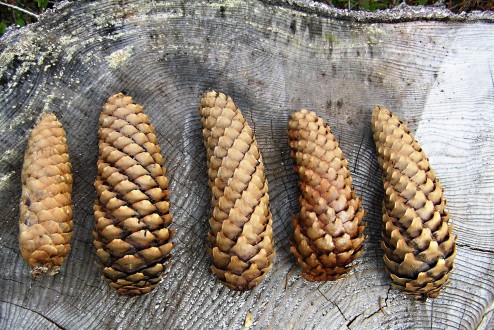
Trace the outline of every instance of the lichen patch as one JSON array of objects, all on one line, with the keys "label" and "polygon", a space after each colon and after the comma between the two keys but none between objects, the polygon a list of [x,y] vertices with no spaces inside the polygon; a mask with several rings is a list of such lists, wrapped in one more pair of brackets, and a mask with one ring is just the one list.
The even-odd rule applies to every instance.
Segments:
[{"label": "lichen patch", "polygon": [[131,56],[133,53],[133,46],[128,46],[124,48],[123,48],[112,53],[106,57],[106,59],[110,67],[114,69],[118,68],[121,64],[125,63]]}]

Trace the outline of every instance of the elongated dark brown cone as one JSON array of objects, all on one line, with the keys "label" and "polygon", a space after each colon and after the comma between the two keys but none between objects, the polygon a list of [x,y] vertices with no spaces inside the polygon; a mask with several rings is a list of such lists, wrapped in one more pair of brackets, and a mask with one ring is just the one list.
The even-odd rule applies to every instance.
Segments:
[{"label": "elongated dark brown cone", "polygon": [[71,198],[72,188],[72,172],[69,158],[65,132],[61,124],[53,113],[44,113],[32,131],[25,154],[21,177],[22,181],[22,192],[20,204],[20,214],[19,227],[20,231],[19,242],[21,254],[31,269],[31,276],[36,277],[47,274],[54,275],[67,258],[71,248],[70,243],[73,233],[73,207]]},{"label": "elongated dark brown cone", "polygon": [[272,235],[272,217],[269,207],[268,185],[265,177],[263,161],[252,130],[231,98],[223,94],[212,91],[203,95],[199,110],[202,118],[204,141],[207,152],[209,183],[212,193],[212,215],[209,220],[210,230],[208,235],[213,263],[212,269],[223,284],[233,290],[250,290],[260,283],[271,269],[275,254]]},{"label": "elongated dark brown cone", "polygon": [[291,250],[303,270],[302,276],[310,281],[320,281],[335,280],[339,278],[350,270],[349,264],[362,253],[365,237],[363,233],[365,227],[362,221],[365,213],[361,206],[361,202],[352,186],[352,180],[348,167],[348,163],[339,147],[336,139],[325,122],[313,112],[303,109],[292,114],[288,129],[289,145],[292,150],[291,154],[295,162],[295,169],[299,177],[299,186],[301,193],[299,200],[301,211],[299,215],[293,217],[294,239]]},{"label": "elongated dark brown cone", "polygon": [[449,213],[445,208],[446,203],[440,183],[430,165],[428,159],[413,135],[398,117],[383,107],[375,107],[372,114],[372,128],[381,167],[385,192],[383,207],[383,232],[381,245],[384,251],[384,260],[387,270],[393,281],[393,285],[420,299],[433,298],[438,296],[452,269],[456,250],[456,236],[452,234],[453,226],[448,224]]},{"label": "elongated dark brown cone", "polygon": [[162,158],[153,127],[140,105],[134,104],[132,98],[119,93],[109,98],[102,111],[99,121],[99,146],[98,175],[95,182],[98,198],[94,204],[95,228],[93,235],[98,257],[103,265],[103,273],[106,280],[122,295],[131,296],[143,294],[153,290],[161,280],[174,243],[170,241],[175,231],[167,228],[173,219],[169,211],[169,196],[168,185]]}]

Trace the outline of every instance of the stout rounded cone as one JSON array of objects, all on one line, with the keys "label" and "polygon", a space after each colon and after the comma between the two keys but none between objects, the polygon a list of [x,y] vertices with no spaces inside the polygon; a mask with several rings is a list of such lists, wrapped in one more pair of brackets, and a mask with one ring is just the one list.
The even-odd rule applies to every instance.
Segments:
[{"label": "stout rounded cone", "polygon": [[110,97],[104,106],[99,121],[99,144],[98,173],[95,185],[98,197],[94,205],[95,227],[93,234],[95,247],[103,268],[104,279],[122,295],[131,296],[143,294],[153,290],[161,280],[174,243],[170,241],[175,231],[168,228],[172,220],[168,204],[169,191],[162,158],[153,127],[140,105],[134,104],[132,98],[121,93]]},{"label": "stout rounded cone", "polygon": [[361,202],[352,186],[352,180],[347,162],[329,126],[313,112],[303,109],[301,111],[293,113],[289,122],[288,134],[292,157],[295,162],[295,169],[299,177],[299,186],[301,193],[299,200],[301,211],[299,215],[293,217],[294,235],[291,250],[303,270],[302,276],[309,281],[321,281],[336,280],[346,273],[352,268],[348,265],[357,258],[363,251],[363,242],[365,238],[363,232],[365,227],[362,221],[365,213],[361,206]]},{"label": "stout rounded cone", "polygon": [[383,107],[374,107],[372,115],[372,129],[382,173],[385,192],[383,207],[383,232],[381,245],[384,251],[385,266],[393,281],[394,286],[419,299],[434,298],[438,296],[452,269],[456,250],[456,235],[452,234],[453,225],[448,225],[449,213],[445,208],[446,203],[440,183],[430,166],[428,159],[413,135],[398,117]]},{"label": "stout rounded cone", "polygon": [[209,183],[212,193],[212,214],[210,220],[209,242],[213,263],[212,269],[223,284],[233,290],[250,290],[260,283],[271,269],[275,253],[273,246],[272,225],[272,217],[269,206],[268,185],[265,177],[263,161],[252,130],[231,98],[213,91],[203,94],[199,110],[202,118],[204,141],[207,153]]},{"label": "stout rounded cone", "polygon": [[46,274],[54,275],[67,258],[71,248],[70,243],[73,233],[73,207],[71,198],[72,188],[72,174],[67,145],[65,132],[61,124],[53,113],[45,113],[40,118],[31,133],[25,154],[21,177],[22,181],[22,192],[20,204],[20,212],[19,227],[20,231],[19,244],[22,256],[29,266],[33,277],[40,277]]}]

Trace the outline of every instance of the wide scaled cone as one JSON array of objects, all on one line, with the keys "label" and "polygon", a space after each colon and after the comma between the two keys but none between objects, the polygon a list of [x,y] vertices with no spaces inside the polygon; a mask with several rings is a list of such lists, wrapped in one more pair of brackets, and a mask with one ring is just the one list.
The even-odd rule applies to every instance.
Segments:
[{"label": "wide scaled cone", "polygon": [[21,254],[31,269],[31,276],[36,277],[47,274],[54,275],[67,258],[71,248],[70,243],[73,233],[73,208],[71,196],[72,190],[72,172],[69,158],[65,132],[61,124],[53,113],[44,113],[39,119],[30,136],[25,154],[21,177],[22,181],[22,192],[20,204],[20,212],[19,227],[20,231],[19,242]]},{"label": "wide scaled cone", "polygon": [[385,192],[383,207],[383,232],[381,245],[384,252],[384,262],[395,286],[420,299],[432,298],[436,297],[447,280],[453,265],[456,249],[455,242],[456,236],[452,234],[453,226],[448,224],[449,214],[445,209],[446,204],[441,186],[429,164],[428,159],[413,135],[398,117],[383,107],[375,107],[372,114],[372,129],[382,173]]},{"label": "wide scaled cone", "polygon": [[348,163],[339,147],[336,139],[325,122],[313,112],[303,109],[301,111],[293,113],[289,122],[288,134],[292,157],[295,162],[295,169],[299,177],[299,186],[301,193],[299,200],[301,207],[300,214],[293,217],[294,235],[291,250],[303,270],[302,276],[310,281],[319,281],[336,280],[351,269],[348,265],[362,253],[364,237],[363,231],[365,227],[362,221],[365,213],[361,206],[361,202],[353,188]]},{"label": "wide scaled cone", "polygon": [[133,103],[132,98],[119,93],[109,98],[102,111],[99,121],[99,146],[98,173],[95,185],[98,197],[94,205],[95,227],[93,235],[98,256],[103,266],[104,277],[120,294],[128,296],[143,294],[153,290],[161,280],[174,243],[170,241],[175,231],[168,229],[173,217],[169,212],[169,199],[168,183],[163,165],[163,161],[153,128],[141,106]]},{"label": "wide scaled cone", "polygon": [[231,98],[223,94],[212,91],[203,95],[199,110],[202,118],[204,141],[207,153],[209,183],[212,193],[212,214],[209,221],[210,230],[208,235],[213,262],[212,269],[223,284],[233,290],[250,290],[260,283],[272,267],[272,262],[275,256],[272,233],[272,216],[269,206],[268,186],[264,171],[264,165],[252,130]]}]

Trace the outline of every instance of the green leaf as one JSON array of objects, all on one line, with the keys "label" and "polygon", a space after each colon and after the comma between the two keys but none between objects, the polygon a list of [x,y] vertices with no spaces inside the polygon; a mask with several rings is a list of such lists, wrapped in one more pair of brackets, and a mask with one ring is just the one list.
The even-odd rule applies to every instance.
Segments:
[{"label": "green leaf", "polygon": [[16,19],[16,24],[20,26],[21,27],[25,26],[25,22],[22,18],[18,17]]},{"label": "green leaf", "polygon": [[3,35],[5,33],[7,26],[7,22],[5,21],[1,21],[0,24],[0,35]]},{"label": "green leaf", "polygon": [[49,0],[37,0],[38,8],[44,9],[43,10],[47,8]]},{"label": "green leaf", "polygon": [[363,10],[370,10],[370,5],[368,1],[362,1],[361,0],[360,5]]}]

